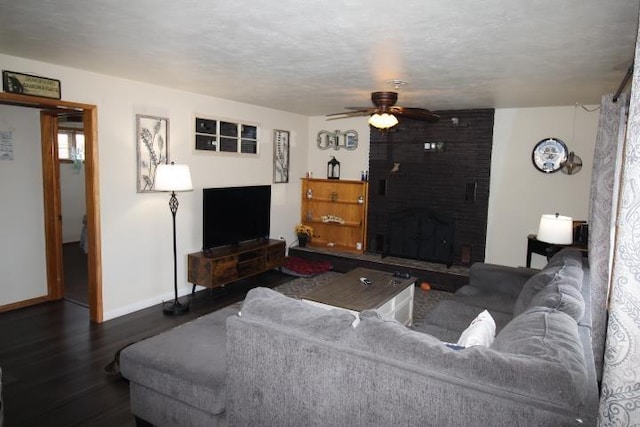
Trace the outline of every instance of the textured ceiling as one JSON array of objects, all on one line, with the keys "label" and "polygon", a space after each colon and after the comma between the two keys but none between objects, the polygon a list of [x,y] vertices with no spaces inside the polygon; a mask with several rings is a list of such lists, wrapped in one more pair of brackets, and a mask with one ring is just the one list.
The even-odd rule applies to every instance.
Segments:
[{"label": "textured ceiling", "polygon": [[370,106],[369,92],[392,89],[386,80],[401,79],[409,83],[399,89],[399,105],[439,110],[471,108],[544,106],[600,103],[601,94],[615,92],[632,62],[638,22],[638,0],[405,0],[393,2],[386,0],[208,0],[85,0],[0,0],[0,53],[32,59],[308,115],[319,115],[343,111],[343,106]]}]

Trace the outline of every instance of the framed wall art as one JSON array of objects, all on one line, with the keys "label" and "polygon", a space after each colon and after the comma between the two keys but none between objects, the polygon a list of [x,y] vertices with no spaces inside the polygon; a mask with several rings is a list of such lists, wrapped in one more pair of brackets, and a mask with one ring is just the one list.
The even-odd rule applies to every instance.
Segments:
[{"label": "framed wall art", "polygon": [[137,161],[137,192],[154,192],[155,174],[158,165],[168,163],[169,147],[169,119],[161,117],[142,115],[136,115]]},{"label": "framed wall art", "polygon": [[289,131],[281,130],[274,130],[273,177],[273,183],[288,183],[289,179],[289,142],[290,135]]},{"label": "framed wall art", "polygon": [[358,133],[354,130],[348,130],[343,132],[339,130],[332,132],[325,130],[320,130],[317,135],[317,147],[322,150],[332,148],[336,150],[343,148],[347,150],[355,150],[358,146]]}]

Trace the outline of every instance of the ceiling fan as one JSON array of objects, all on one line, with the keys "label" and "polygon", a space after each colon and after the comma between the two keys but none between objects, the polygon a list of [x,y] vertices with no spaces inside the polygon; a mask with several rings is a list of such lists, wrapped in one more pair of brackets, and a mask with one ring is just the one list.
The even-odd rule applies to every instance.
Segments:
[{"label": "ceiling fan", "polygon": [[438,115],[426,109],[420,108],[412,108],[395,105],[397,101],[398,96],[397,92],[373,92],[370,97],[374,107],[345,107],[351,111],[329,114],[326,116],[334,119],[339,119],[359,116],[370,115],[369,124],[375,127],[383,130],[395,126],[398,122],[397,116],[430,122],[436,122],[440,119]]}]

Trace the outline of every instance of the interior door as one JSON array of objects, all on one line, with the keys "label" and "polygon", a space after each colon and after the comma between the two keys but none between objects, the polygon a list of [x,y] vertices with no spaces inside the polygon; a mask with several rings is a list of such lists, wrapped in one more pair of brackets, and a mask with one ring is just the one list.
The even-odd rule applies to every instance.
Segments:
[{"label": "interior door", "polygon": [[63,298],[64,278],[62,252],[62,214],[60,194],[60,180],[58,164],[57,146],[58,123],[57,112],[41,111],[40,116],[41,124],[42,158],[44,195],[45,199],[44,207],[46,256],[47,262],[47,283],[49,299],[56,300]]}]

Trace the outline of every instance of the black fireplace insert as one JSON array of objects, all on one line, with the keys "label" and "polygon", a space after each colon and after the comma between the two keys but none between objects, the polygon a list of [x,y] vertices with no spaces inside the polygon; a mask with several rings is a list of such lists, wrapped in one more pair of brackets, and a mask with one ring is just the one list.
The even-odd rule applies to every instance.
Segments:
[{"label": "black fireplace insert", "polygon": [[453,262],[453,256],[455,221],[451,215],[435,212],[427,208],[411,208],[390,214],[388,240],[383,256],[394,256],[415,259],[444,264],[449,268]]}]

